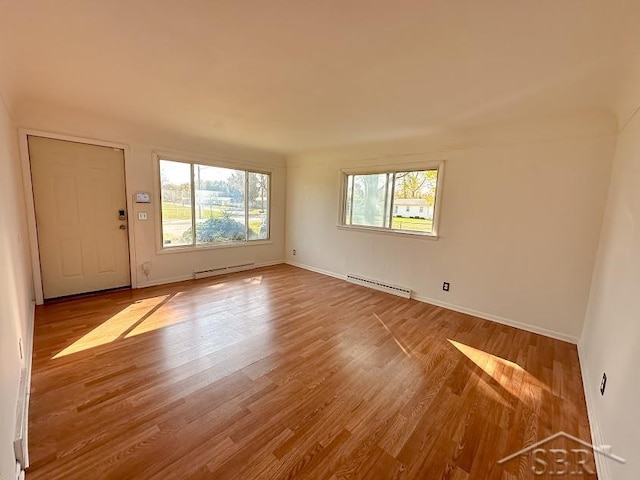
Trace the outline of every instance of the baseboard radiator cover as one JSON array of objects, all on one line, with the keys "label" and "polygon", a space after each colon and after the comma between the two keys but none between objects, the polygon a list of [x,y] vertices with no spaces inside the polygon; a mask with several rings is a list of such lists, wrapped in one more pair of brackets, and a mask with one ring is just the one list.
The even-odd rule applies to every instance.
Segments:
[{"label": "baseboard radiator cover", "polygon": [[194,271],[193,276],[194,279],[200,279],[220,275],[230,273],[238,272],[255,268],[255,263],[250,263],[228,266],[208,269],[206,270]]},{"label": "baseboard radiator cover", "polygon": [[411,298],[412,293],[411,289],[364,277],[354,274],[347,274],[346,279],[348,282],[374,289],[405,298]]},{"label": "baseboard radiator cover", "polygon": [[18,474],[29,465],[28,450],[28,414],[29,396],[28,373],[26,368],[22,368],[20,379],[19,395],[16,416],[16,427],[13,445],[14,447],[14,452],[17,463]]},{"label": "baseboard radiator cover", "polygon": [[16,466],[14,478],[16,479],[14,480],[20,480],[24,479],[24,472],[21,466],[20,462],[16,462]]}]

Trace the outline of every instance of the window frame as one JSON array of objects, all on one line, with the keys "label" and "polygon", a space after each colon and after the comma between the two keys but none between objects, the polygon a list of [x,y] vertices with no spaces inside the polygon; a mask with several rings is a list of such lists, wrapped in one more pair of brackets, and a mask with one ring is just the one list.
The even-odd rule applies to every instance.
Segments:
[{"label": "window frame", "polygon": [[[435,161],[395,165],[347,168],[341,170],[339,213],[337,228],[344,230],[368,232],[414,238],[439,239],[440,208],[442,203],[442,196],[445,160]],[[395,229],[387,227],[352,225],[346,223],[346,211],[348,191],[348,175],[391,174],[426,170],[438,170],[434,205],[434,211],[432,227],[432,232],[425,232]],[[385,215],[394,214],[393,197],[392,197],[388,211]],[[393,196],[396,185],[392,185],[391,194]]]},{"label": "window frame", "polygon": [[[194,155],[183,156],[162,151],[153,151],[153,158],[156,181],[154,198],[157,204],[155,228],[156,254],[168,254],[189,252],[213,249],[247,247],[269,244],[272,244],[272,205],[273,173],[271,169],[248,162],[229,161],[221,158],[205,157]],[[245,240],[205,244],[197,244],[196,234],[193,238],[193,243],[189,245],[164,246],[163,237],[162,192],[160,165],[161,160],[188,164],[190,168],[191,185],[192,231],[195,232],[196,217],[195,212],[195,192],[194,169],[195,165],[199,165],[245,171],[245,225],[248,230],[249,205],[248,201],[249,173],[268,175],[269,179],[268,202],[267,206],[268,218],[267,228],[268,238],[250,240],[247,234]]]}]

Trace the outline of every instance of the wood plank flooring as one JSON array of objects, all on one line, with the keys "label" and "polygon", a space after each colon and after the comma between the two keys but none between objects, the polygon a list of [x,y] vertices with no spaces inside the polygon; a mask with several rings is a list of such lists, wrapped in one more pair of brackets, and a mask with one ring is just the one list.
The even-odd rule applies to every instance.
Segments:
[{"label": "wood plank flooring", "polygon": [[27,479],[267,479],[276,478],[503,479],[534,478],[529,454],[500,465],[496,461],[560,430],[591,441],[576,346],[416,301],[399,298],[286,265],[281,265],[248,272],[133,291],[121,291],[50,304],[37,308],[30,420],[31,465]]}]

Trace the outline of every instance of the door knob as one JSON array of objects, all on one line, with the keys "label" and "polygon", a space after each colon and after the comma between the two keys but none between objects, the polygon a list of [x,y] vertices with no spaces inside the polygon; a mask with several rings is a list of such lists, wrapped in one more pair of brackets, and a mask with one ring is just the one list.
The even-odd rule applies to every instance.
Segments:
[{"label": "door knob", "polygon": [[127,226],[126,228],[126,225],[121,224],[119,227],[119,229],[124,230],[126,230]]}]

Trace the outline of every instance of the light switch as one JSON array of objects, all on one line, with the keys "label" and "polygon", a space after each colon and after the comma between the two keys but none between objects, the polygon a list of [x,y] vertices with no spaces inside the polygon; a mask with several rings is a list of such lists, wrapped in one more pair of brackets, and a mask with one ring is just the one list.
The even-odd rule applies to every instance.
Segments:
[{"label": "light switch", "polygon": [[147,212],[138,212],[138,219],[141,220],[146,220],[148,219],[148,215]]}]

